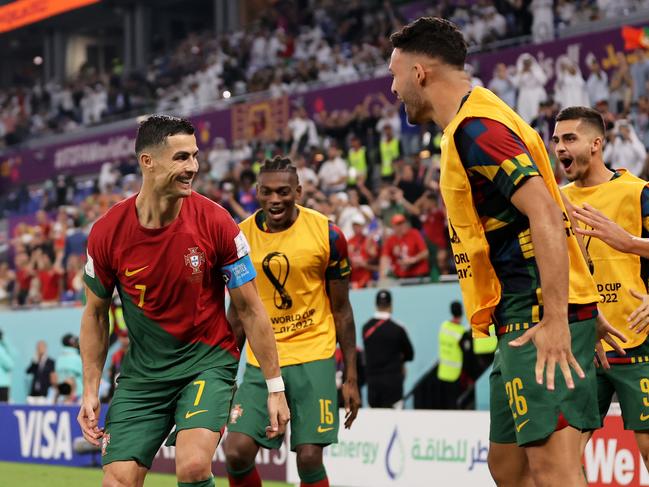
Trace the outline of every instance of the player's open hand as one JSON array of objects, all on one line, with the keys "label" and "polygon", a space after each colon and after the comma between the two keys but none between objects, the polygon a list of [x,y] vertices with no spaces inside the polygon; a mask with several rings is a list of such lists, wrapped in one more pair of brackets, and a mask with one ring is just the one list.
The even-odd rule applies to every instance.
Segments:
[{"label": "player's open hand", "polygon": [[585,374],[571,351],[571,338],[567,320],[552,320],[545,318],[543,320],[516,339],[509,342],[511,347],[520,347],[532,341],[537,349],[537,357],[535,369],[536,382],[543,385],[543,376],[545,371],[547,390],[555,390],[555,367],[559,365],[568,389],[574,389],[574,383],[570,369],[571,366],[580,378],[584,378]]},{"label": "player's open hand", "polygon": [[627,252],[628,247],[633,238],[633,236],[601,212],[585,202],[582,208],[576,207],[572,215],[590,228],[583,228],[579,227],[575,228],[575,232],[587,236],[595,237],[601,240],[613,248],[621,252]]},{"label": "player's open hand", "polygon": [[595,350],[600,363],[604,369],[610,369],[610,365],[606,356],[602,342],[606,342],[608,344],[617,352],[622,355],[627,354],[621,346],[614,338],[615,336],[623,342],[626,342],[627,340],[623,333],[614,328],[606,319],[600,310],[598,314],[596,323],[597,339]]},{"label": "player's open hand", "polygon": [[630,293],[636,298],[641,300],[641,304],[631,313],[627,319],[629,325],[629,329],[634,331],[638,334],[645,332],[649,324],[649,295],[638,292],[633,289],[630,289]]},{"label": "player's open hand", "polygon": [[100,445],[100,439],[103,435],[103,428],[99,427],[100,402],[96,395],[88,395],[84,394],[77,420],[81,427],[84,438],[93,445],[98,446]]},{"label": "player's open hand", "polygon": [[290,419],[290,413],[284,392],[275,392],[270,394],[269,392],[267,404],[270,421],[270,425],[266,427],[266,435],[268,439],[271,439],[282,435],[285,433],[287,424]]},{"label": "player's open hand", "polygon": [[355,382],[345,381],[342,385],[342,393],[345,411],[345,421],[344,425],[346,429],[349,429],[356,418],[360,407],[360,395],[357,383]]}]

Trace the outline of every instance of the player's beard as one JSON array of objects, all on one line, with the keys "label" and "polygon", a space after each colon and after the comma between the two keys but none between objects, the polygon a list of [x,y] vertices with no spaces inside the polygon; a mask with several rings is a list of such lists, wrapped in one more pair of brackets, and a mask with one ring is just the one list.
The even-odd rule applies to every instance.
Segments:
[{"label": "player's beard", "polygon": [[400,95],[405,106],[406,113],[408,122],[411,124],[422,124],[428,122],[425,118],[426,113],[430,107],[430,103],[425,100],[421,95],[412,90],[408,90]]}]

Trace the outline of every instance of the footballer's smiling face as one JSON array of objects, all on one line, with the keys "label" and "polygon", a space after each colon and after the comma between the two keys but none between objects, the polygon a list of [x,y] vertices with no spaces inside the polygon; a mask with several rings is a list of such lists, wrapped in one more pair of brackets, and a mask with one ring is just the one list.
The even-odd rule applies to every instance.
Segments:
[{"label": "footballer's smiling face", "polygon": [[302,190],[296,174],[288,171],[270,171],[266,172],[262,172],[258,175],[257,192],[257,197],[260,205],[266,216],[266,222],[271,231],[280,231],[288,228],[294,222],[297,215],[296,202],[301,198]]},{"label": "footballer's smiling face", "polygon": [[162,195],[176,197],[186,197],[190,195],[193,180],[198,171],[198,149],[195,136],[187,134],[175,134],[167,137],[164,143],[150,151],[151,166],[147,169],[153,177],[153,185],[154,191]]},{"label": "footballer's smiling face", "polygon": [[594,131],[589,125],[584,123],[579,119],[573,120],[565,120],[556,122],[554,133],[552,139],[555,144],[555,154],[562,166],[565,174],[569,181],[578,181],[583,179],[587,176],[590,169],[590,164],[593,156],[602,142],[601,136]]}]

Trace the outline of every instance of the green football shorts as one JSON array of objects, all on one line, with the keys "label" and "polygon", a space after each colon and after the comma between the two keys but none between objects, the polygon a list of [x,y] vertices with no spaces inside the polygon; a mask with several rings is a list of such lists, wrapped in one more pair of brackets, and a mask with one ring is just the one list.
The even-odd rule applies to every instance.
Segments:
[{"label": "green football shorts", "polygon": [[[107,414],[102,447],[102,464],[106,465],[112,462],[134,460],[149,468],[158,450],[167,437],[167,446],[174,446],[177,432],[185,429],[204,428],[217,432],[222,430],[227,420],[236,381],[236,365],[209,369],[188,381],[177,383],[170,383],[168,387],[145,391],[141,388],[130,388],[126,383],[119,383]],[[175,423],[176,430],[169,435]]]},{"label": "green football shorts", "polygon": [[600,425],[603,425],[603,419],[607,413],[614,393],[616,393],[620,404],[625,429],[636,431],[649,430],[649,341],[645,341],[642,345],[628,350],[626,355],[620,361],[628,360],[633,363],[612,363],[610,369],[606,370],[600,367],[597,371],[598,397],[601,421]]},{"label": "green football shorts", "polygon": [[536,348],[531,341],[519,349],[509,346],[509,342],[521,336],[526,330],[513,331],[499,337],[498,346],[490,379],[490,395],[491,406],[490,441],[497,443],[517,443],[520,447],[547,438],[556,430],[560,414],[564,416],[569,425],[580,430],[595,430],[599,424],[599,416],[597,408],[597,389],[595,368],[593,364],[595,340],[595,318],[570,324],[573,354],[587,376],[580,380],[571,369],[576,388],[572,390],[567,388],[561,370],[557,367],[555,373],[555,391],[548,391],[545,383],[538,385],[535,378]]},{"label": "green football shorts", "polygon": [[[291,413],[291,450],[295,451],[297,445],[306,444],[328,445],[337,442],[339,419],[335,378],[335,360],[331,358],[306,363],[281,367],[281,372],[286,388],[285,393]],[[228,424],[228,431],[242,433],[251,437],[262,447],[276,449],[281,446],[283,438],[266,439],[266,427],[270,425],[267,407],[267,386],[261,370],[257,367],[247,364],[242,383],[235,394]]]}]

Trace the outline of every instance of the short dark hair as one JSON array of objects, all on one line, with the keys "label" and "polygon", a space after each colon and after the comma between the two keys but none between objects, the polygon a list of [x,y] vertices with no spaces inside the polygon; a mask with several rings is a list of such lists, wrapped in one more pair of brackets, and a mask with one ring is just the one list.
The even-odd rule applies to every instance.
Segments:
[{"label": "short dark hair", "polygon": [[606,126],[602,115],[596,110],[589,107],[581,106],[572,106],[563,109],[559,112],[556,118],[556,122],[571,120],[579,120],[595,129],[603,136],[606,134]]},{"label": "short dark hair", "polygon": [[463,309],[462,304],[458,301],[453,301],[450,306],[450,311],[452,316],[456,318],[458,318],[462,317],[463,313]]},{"label": "short dark hair", "polygon": [[179,134],[192,135],[195,133],[194,127],[188,120],[172,116],[164,115],[153,115],[140,123],[136,137],[135,148],[136,154],[140,154],[144,149],[154,146],[158,146],[165,143],[167,137]]},{"label": "short dark hair", "polygon": [[466,60],[467,50],[467,43],[457,25],[445,19],[434,17],[421,17],[391,35],[390,40],[394,48],[410,53],[423,54],[433,58],[437,58],[449,65],[463,69]]},{"label": "short dark hair", "polygon": [[260,167],[259,174],[271,172],[287,172],[293,174],[297,177],[297,168],[293,164],[290,158],[278,155],[273,158],[265,160]]},{"label": "short dark hair", "polygon": [[383,308],[391,306],[392,302],[392,296],[389,290],[386,289],[382,289],[377,292],[376,297],[376,306]]}]

